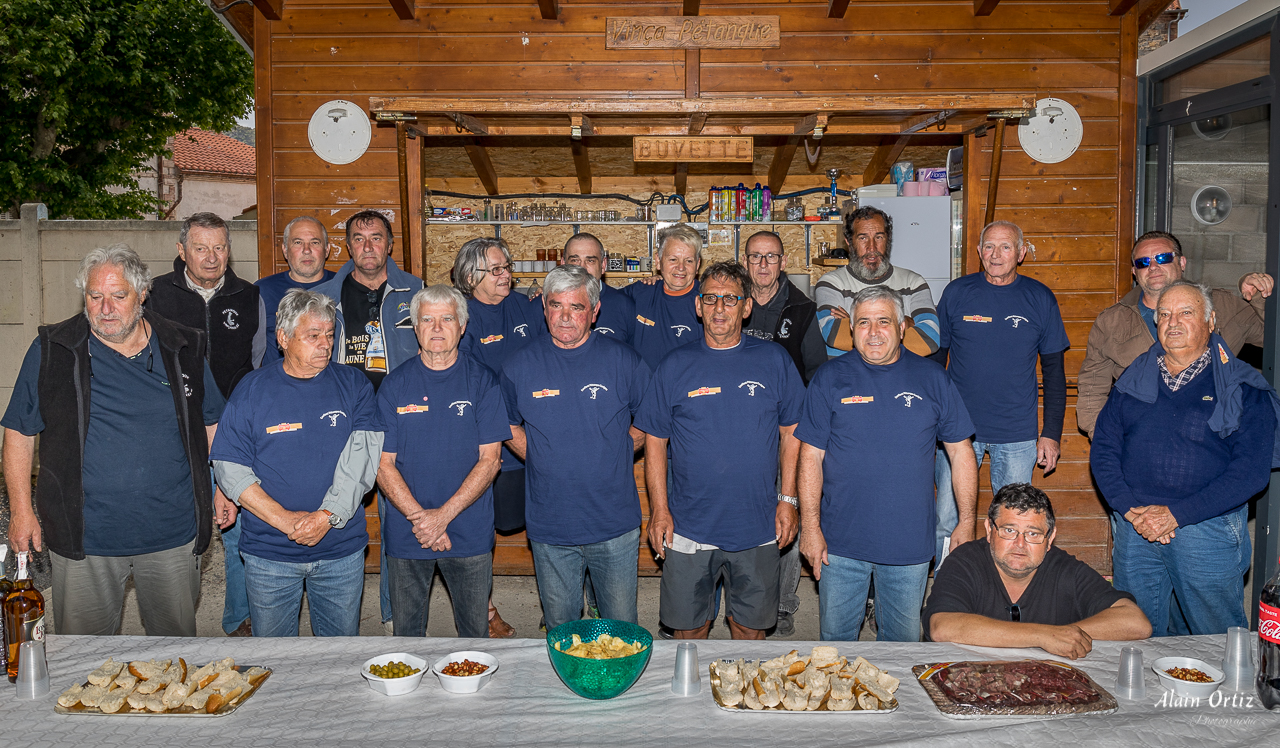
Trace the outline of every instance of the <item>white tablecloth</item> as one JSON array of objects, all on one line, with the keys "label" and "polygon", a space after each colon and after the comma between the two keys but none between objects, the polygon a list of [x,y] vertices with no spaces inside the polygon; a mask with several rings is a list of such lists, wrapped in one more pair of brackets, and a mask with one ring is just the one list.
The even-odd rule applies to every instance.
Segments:
[{"label": "white tablecloth", "polygon": [[[768,658],[812,643],[707,641],[698,644],[703,690],[688,699],[670,693],[676,643],[658,640],[646,672],[630,691],[611,701],[591,701],[576,696],[561,683],[549,663],[543,639],[479,640],[386,638],[203,639],[51,636],[47,642],[52,692],[37,701],[18,701],[11,686],[0,697],[1,745],[24,746],[238,746],[448,745],[453,746],[784,746],[798,748],[827,745],[1066,746],[1280,746],[1280,711],[1225,701],[1194,706],[1161,704],[1164,693],[1148,666],[1159,655],[1192,655],[1215,664],[1221,657],[1225,637],[1186,637],[1139,642],[1147,664],[1148,698],[1139,702],[1122,701],[1116,714],[1052,719],[1000,718],[961,721],[941,715],[909,672],[913,664],[964,659],[1010,659],[1047,656],[1041,650],[991,650],[942,644],[846,643],[840,653],[864,656],[902,679],[897,712],[888,715],[727,713],[714,706],[707,683],[706,664],[715,657]],[[185,657],[193,665],[230,654],[241,664],[260,664],[275,671],[258,693],[233,714],[218,718],[66,716],[53,713],[57,693],[86,676],[110,655],[118,660]],[[390,698],[371,691],[359,674],[360,663],[375,655],[399,651],[415,653],[431,662],[449,652],[480,648],[497,656],[502,664],[489,685],[475,696],[446,694],[429,672],[417,692]],[[1121,643],[1095,642],[1094,652],[1076,663],[1106,689],[1114,687]]]}]

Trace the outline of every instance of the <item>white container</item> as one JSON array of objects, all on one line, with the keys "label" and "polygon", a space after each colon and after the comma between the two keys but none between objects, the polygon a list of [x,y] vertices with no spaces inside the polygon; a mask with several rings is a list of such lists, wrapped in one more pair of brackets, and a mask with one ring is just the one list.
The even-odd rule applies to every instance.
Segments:
[{"label": "white container", "polygon": [[[371,658],[361,666],[361,674],[374,691],[390,696],[400,695],[409,693],[417,689],[426,671],[427,662],[423,659],[409,653],[390,653]],[[420,671],[413,675],[393,679],[383,678],[372,674],[369,670],[371,665],[385,665],[394,661],[402,662]]]},{"label": "white container", "polygon": [[[458,694],[469,694],[477,692],[486,685],[498,668],[499,662],[495,656],[484,652],[476,651],[462,651],[451,653],[438,661],[432,666],[432,670],[437,676],[443,689],[448,692]],[[446,675],[441,672],[448,664],[468,660],[489,666],[485,672],[475,676],[454,676]]]},{"label": "white container", "polygon": [[[1184,657],[1163,657],[1155,660],[1151,666],[1160,679],[1161,685],[1167,690],[1173,691],[1177,696],[1192,698],[1207,698],[1217,690],[1224,680],[1224,673],[1219,669],[1201,660]],[[1210,683],[1198,683],[1175,678],[1165,671],[1173,668],[1193,668],[1199,670],[1215,680]]]}]

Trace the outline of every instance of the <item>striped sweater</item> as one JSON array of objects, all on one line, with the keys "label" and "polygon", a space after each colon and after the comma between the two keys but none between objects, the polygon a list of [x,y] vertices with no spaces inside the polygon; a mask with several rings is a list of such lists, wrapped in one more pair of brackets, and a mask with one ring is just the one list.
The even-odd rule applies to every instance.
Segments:
[{"label": "striped sweater", "polygon": [[887,277],[877,282],[867,283],[856,278],[846,265],[826,274],[816,283],[814,297],[818,306],[817,319],[830,356],[839,356],[853,348],[849,321],[832,315],[832,310],[841,309],[852,314],[853,299],[862,289],[875,285],[886,286],[902,294],[905,313],[910,324],[902,343],[905,347],[922,356],[937,352],[939,345],[939,323],[929,286],[923,277],[913,271],[895,266]]}]

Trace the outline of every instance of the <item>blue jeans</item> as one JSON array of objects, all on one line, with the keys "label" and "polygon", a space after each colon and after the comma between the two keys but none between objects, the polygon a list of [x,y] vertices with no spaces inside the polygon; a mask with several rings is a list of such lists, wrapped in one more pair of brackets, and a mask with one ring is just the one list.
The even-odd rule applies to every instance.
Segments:
[{"label": "blue jeans", "polygon": [[299,631],[299,616],[304,588],[308,600],[311,626],[314,636],[358,636],[363,588],[364,548],[346,557],[305,563],[285,562],[244,554],[247,590],[254,637],[274,637],[297,636]]},{"label": "blue jeans", "polygon": [[560,546],[531,541],[532,552],[540,600],[548,631],[566,622],[581,619],[583,612],[584,571],[589,569],[601,617],[637,623],[637,583],[639,528],[610,540],[580,546]]},{"label": "blue jeans", "polygon": [[[380,606],[381,620],[384,624],[393,619],[393,610],[391,600],[389,574],[385,542],[385,519],[389,514],[390,505],[379,490],[377,494],[377,504],[379,516],[380,556]],[[357,511],[363,511],[362,507]]]},{"label": "blue jeans", "polygon": [[488,638],[488,602],[492,584],[492,554],[487,552],[473,557],[429,559],[402,559],[385,556],[390,574],[390,592],[394,610],[393,627],[395,636],[425,636],[429,618],[431,588],[435,569],[439,567],[451,599],[458,637],[473,638]]},{"label": "blue jeans", "polygon": [[[972,442],[978,468],[982,465],[984,453],[991,455],[990,475],[992,494],[1011,483],[1030,483],[1036,462],[1037,439],[1021,442],[998,444]],[[957,527],[959,519],[956,501],[952,486],[952,475],[949,460],[945,449],[938,448],[935,462],[936,508],[937,513],[935,563],[941,561],[943,554],[943,543]]]},{"label": "blue jeans", "polygon": [[229,634],[237,629],[250,615],[244,576],[244,562],[240,555],[239,546],[242,524],[238,516],[236,521],[230,528],[220,531],[224,547],[225,588],[222,627],[225,633]]},{"label": "blue jeans", "polygon": [[857,641],[864,621],[870,583],[874,577],[876,596],[877,641],[919,642],[921,633],[921,613],[928,575],[929,563],[901,566],[876,564],[828,554],[829,566],[822,568],[819,586],[820,637],[824,641]]},{"label": "blue jeans", "polygon": [[1121,514],[1112,513],[1114,587],[1132,594],[1152,625],[1154,636],[1174,635],[1176,629],[1171,630],[1171,606],[1176,603],[1193,635],[1223,634],[1232,626],[1248,627],[1243,605],[1243,576],[1250,566],[1251,542],[1248,534],[1246,505],[1223,515],[1177,529],[1170,544],[1151,543],[1144,539]]}]

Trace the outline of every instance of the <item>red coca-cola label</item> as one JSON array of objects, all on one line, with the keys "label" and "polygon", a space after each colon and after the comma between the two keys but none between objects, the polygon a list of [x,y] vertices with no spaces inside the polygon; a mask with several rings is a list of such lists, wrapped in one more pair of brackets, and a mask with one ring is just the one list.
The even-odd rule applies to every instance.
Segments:
[{"label": "red coca-cola label", "polygon": [[1258,626],[1259,636],[1267,641],[1280,645],[1280,608],[1259,602]]}]

